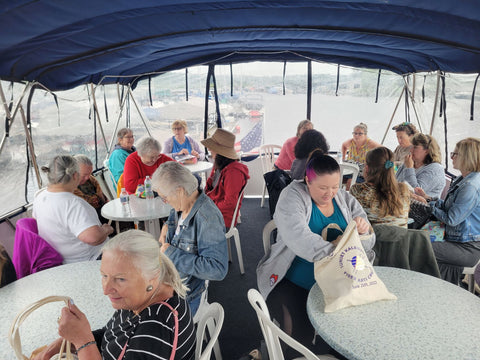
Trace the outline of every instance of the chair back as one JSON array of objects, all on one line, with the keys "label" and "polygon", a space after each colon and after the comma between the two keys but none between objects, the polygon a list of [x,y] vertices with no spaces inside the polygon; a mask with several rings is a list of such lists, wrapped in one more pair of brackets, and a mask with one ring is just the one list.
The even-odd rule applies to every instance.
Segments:
[{"label": "chair back", "polygon": [[51,245],[38,235],[37,221],[33,218],[22,218],[17,221],[16,226],[13,256],[12,260],[15,268],[18,279],[36,272],[63,264],[63,258]]},{"label": "chair back", "polygon": [[112,196],[114,197],[117,191],[117,183],[114,178],[109,168],[109,160],[105,158],[104,162],[103,177],[109,191]]},{"label": "chair back", "polygon": [[255,311],[266,343],[270,359],[281,360],[285,360],[280,341],[281,340],[288,345],[303,355],[308,360],[318,360],[319,358],[308,349],[284,332],[271,320],[267,305],[259,292],[255,289],[250,289],[248,292],[248,300]]},{"label": "chair back", "polygon": [[246,186],[246,184],[245,184],[241,191],[237,200],[236,206],[233,214],[232,221],[230,225],[229,230],[226,232],[230,232],[231,229],[235,227],[238,214],[239,210],[240,210],[241,204],[244,194]]},{"label": "chair back", "polygon": [[281,146],[272,144],[265,144],[267,145],[262,145],[259,150],[259,154],[261,162],[262,167],[262,171],[264,174],[274,169],[274,164],[278,155],[275,154],[275,152],[280,152],[281,148]]},{"label": "chair back", "polygon": [[352,178],[351,185],[355,184],[359,173],[359,169],[358,165],[351,163],[341,163],[340,165],[339,163],[340,169],[340,180],[339,185],[341,189],[342,187],[343,176],[352,174]]},{"label": "chair back", "polygon": [[[216,342],[217,342],[224,320],[224,308],[218,303],[210,303],[203,313],[197,325],[196,340],[195,359],[202,360],[210,360],[212,351]],[[203,348],[204,339],[208,339],[205,346]]]},{"label": "chair back", "polygon": [[124,186],[123,175],[125,174],[121,174],[118,180],[117,186],[116,190],[117,198],[119,198],[121,193],[121,190]]},{"label": "chair back", "polygon": [[264,226],[262,236],[263,242],[264,252],[266,255],[269,251],[271,247],[271,235],[272,233],[277,227],[274,220],[271,220]]}]

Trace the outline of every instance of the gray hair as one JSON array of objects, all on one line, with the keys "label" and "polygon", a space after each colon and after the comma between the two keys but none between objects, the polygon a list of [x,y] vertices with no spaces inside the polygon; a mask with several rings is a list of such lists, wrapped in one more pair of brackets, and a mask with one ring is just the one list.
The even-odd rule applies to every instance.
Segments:
[{"label": "gray hair", "polygon": [[130,133],[134,134],[133,133],[133,131],[131,129],[127,128],[120,128],[122,129],[118,130],[117,135],[118,140],[122,139],[125,136]]},{"label": "gray hair", "polygon": [[368,132],[368,128],[366,124],[362,122],[358,124],[359,125],[354,126],[354,130],[355,129],[359,128],[363,130],[366,135]]},{"label": "gray hair", "polygon": [[173,192],[178,188],[183,188],[187,196],[190,196],[199,186],[197,178],[184,166],[179,163],[173,161],[169,161],[160,165],[154,173],[152,177],[152,186],[154,190],[161,189],[163,194],[167,195]]},{"label": "gray hair", "polygon": [[162,148],[160,144],[157,140],[152,137],[145,137],[141,139],[140,139],[137,144],[136,146],[138,155],[141,156],[150,154],[156,152],[160,155]]},{"label": "gray hair", "polygon": [[145,280],[158,279],[159,282],[171,286],[180,297],[185,298],[188,288],[184,285],[176,268],[172,261],[161,251],[159,242],[150,234],[146,232],[138,230],[128,230],[117,235],[108,241],[102,248],[102,254],[108,251],[117,251],[121,252],[130,258],[135,266],[141,273]]},{"label": "gray hair", "polygon": [[79,165],[93,166],[93,164],[91,160],[85,155],[82,154],[78,154],[74,156],[75,160],[77,161]]},{"label": "gray hair", "polygon": [[73,179],[73,175],[79,172],[79,166],[75,158],[69,155],[56,155],[51,161],[48,166],[42,166],[41,171],[47,174],[48,181],[50,185],[59,184],[67,184]]}]

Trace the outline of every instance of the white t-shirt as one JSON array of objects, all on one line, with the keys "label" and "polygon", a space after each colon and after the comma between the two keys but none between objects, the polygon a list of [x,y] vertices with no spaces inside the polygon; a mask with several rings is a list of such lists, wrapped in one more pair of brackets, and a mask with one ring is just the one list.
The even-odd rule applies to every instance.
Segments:
[{"label": "white t-shirt", "polygon": [[88,228],[96,225],[101,226],[96,210],[84,200],[74,194],[67,192],[51,192],[44,190],[37,195],[34,201],[33,208],[33,216],[37,221],[39,235],[57,250],[62,256],[65,263],[70,263],[90,260],[94,260],[99,256],[102,245],[93,246],[83,242],[78,239],[78,235]]}]

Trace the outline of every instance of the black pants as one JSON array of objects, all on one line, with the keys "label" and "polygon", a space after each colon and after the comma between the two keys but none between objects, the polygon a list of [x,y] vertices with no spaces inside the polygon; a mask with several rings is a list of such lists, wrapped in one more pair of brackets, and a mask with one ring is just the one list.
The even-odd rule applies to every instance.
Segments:
[{"label": "black pants", "polygon": [[[272,319],[274,319],[280,324],[280,328],[285,332],[317,355],[329,353],[334,353],[333,349],[319,336],[316,337],[315,346],[312,342],[314,338],[315,331],[309,320],[306,310],[307,299],[309,291],[298,286],[286,279],[283,279],[268,296],[267,303]],[[286,359],[290,359],[302,356],[298,353],[287,346],[284,349],[284,354]]]}]

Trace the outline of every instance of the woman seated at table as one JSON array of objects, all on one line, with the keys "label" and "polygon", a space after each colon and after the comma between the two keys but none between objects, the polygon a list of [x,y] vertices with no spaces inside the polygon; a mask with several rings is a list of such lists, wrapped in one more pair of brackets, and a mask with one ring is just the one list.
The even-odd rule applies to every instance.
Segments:
[{"label": "woman seated at table", "polygon": [[193,138],[186,134],[188,133],[187,123],[183,120],[177,120],[173,122],[171,127],[174,135],[165,141],[164,146],[163,153],[170,157],[175,159],[180,156],[185,155],[190,155],[194,156],[198,160],[205,160],[205,154],[198,144]]},{"label": "woman seated at table", "polygon": [[94,208],[81,198],[73,194],[79,183],[80,178],[78,162],[70,155],[60,155],[53,158],[48,167],[42,167],[42,171],[47,174],[48,182],[48,187],[35,197],[33,205],[33,216],[37,221],[39,235],[44,239],[61,254],[65,263],[94,260],[100,255],[101,245],[114,230],[109,224],[101,224]]},{"label": "woman seated at table", "polygon": [[126,160],[124,169],[123,180],[124,187],[129,194],[133,194],[136,192],[137,186],[144,183],[146,176],[152,176],[156,169],[163,163],[169,161],[173,161],[173,159],[166,155],[160,153],[162,149],[160,143],[155,139],[151,137],[146,137],[141,139],[140,139],[137,145],[137,151],[129,155]]},{"label": "woman seated at table", "polygon": [[[223,129],[217,129],[211,137],[201,141],[201,142],[210,152],[214,161],[214,165],[205,187],[205,192],[213,201],[217,205],[223,216],[225,225],[228,229],[232,223],[233,214],[237,203],[238,198],[242,190],[245,186],[249,177],[248,167],[238,161],[238,155],[234,149],[235,135],[232,133]],[[236,225],[237,219],[234,219]]]},{"label": "woman seated at table", "polygon": [[407,227],[410,204],[410,193],[407,186],[403,183],[398,183],[396,179],[394,169],[393,154],[387,147],[378,147],[368,152],[366,156],[366,163],[364,171],[366,182],[352,185],[350,189],[350,194],[354,196],[360,203],[367,214],[368,219],[371,224],[380,224],[395,225],[403,227]]},{"label": "woman seated at table", "polygon": [[464,267],[473,267],[480,258],[480,138],[468,138],[458,142],[451,156],[453,168],[460,171],[461,175],[452,182],[447,193],[445,200],[435,199],[419,189],[419,194],[425,197],[429,201],[432,214],[445,225],[444,241],[433,242],[432,245],[439,267],[442,278],[455,284],[459,283]]},{"label": "woman seated at table", "polygon": [[391,128],[396,132],[396,136],[399,144],[396,148],[393,154],[394,154],[393,160],[395,165],[399,166],[403,164],[405,157],[410,154],[413,147],[411,141],[414,135],[418,133],[418,131],[412,123],[408,122],[404,122]]},{"label": "woman seated at table", "polygon": [[[314,272],[314,262],[330,255],[338,242],[339,231],[329,232],[326,239],[320,235],[324,227],[331,223],[336,223],[344,231],[350,221],[356,221],[358,233],[368,235],[362,244],[370,261],[375,257],[372,249],[375,242],[375,235],[372,231],[366,215],[358,201],[346,191],[339,189],[340,169],[335,159],[317,150],[312,153],[307,162],[305,181],[294,181],[282,191],[275,210],[274,218],[278,231],[277,242],[272,245],[270,252],[266,254],[257,267],[257,280],[259,289],[266,301],[273,318],[279,322],[282,329],[304,345],[310,348],[314,331],[306,312],[306,302],[309,291],[315,283]],[[316,353],[325,352],[325,343],[322,348],[312,349]]]},{"label": "woman seated at table", "polygon": [[167,221],[162,229],[159,241],[161,245],[161,251],[172,260],[189,290],[187,296],[193,317],[197,311],[202,293],[205,289],[205,280],[223,280],[228,270],[228,256],[227,243],[225,239],[225,229],[221,213],[215,205],[199,187],[197,179],[187,168],[176,162],[168,162],[161,165],[153,175],[152,184],[153,188],[165,202],[173,207]]},{"label": "woman seated at table", "polygon": [[368,126],[364,123],[360,123],[354,127],[353,138],[349,139],[342,144],[342,156],[344,161],[350,161],[361,164],[365,164],[366,153],[371,150],[382,145],[370,139],[367,135],[368,131]]},{"label": "woman seated at table", "polygon": [[420,188],[430,197],[440,197],[445,185],[445,175],[443,166],[441,164],[441,156],[440,149],[435,139],[432,136],[419,133],[413,136],[412,141],[413,147],[410,154],[404,158],[404,163],[397,171],[396,176],[398,181],[407,183],[413,188]]},{"label": "woman seated at table", "polygon": [[133,146],[134,140],[133,132],[128,128],[121,128],[117,133],[117,143],[114,148],[114,149],[109,158],[109,169],[116,183],[117,183],[119,178],[124,171],[125,159],[137,149]]},{"label": "woman seated at table", "polygon": [[275,168],[283,170],[290,170],[295,157],[294,149],[299,139],[305,131],[313,129],[313,123],[309,120],[303,120],[298,123],[296,135],[297,136],[287,139],[283,145],[279,155],[275,163]]},{"label": "woman seated at table", "polygon": [[311,129],[304,132],[296,144],[294,149],[295,159],[292,164],[290,174],[292,179],[301,180],[305,179],[305,169],[307,160],[310,154],[313,150],[318,149],[324,154],[328,154],[329,146],[326,139],[322,133],[316,130]]},{"label": "woman seated at table", "polygon": [[[74,346],[80,359],[152,359],[169,359],[172,353],[175,353],[174,359],[194,359],[196,338],[192,317],[185,299],[186,290],[174,265],[160,250],[159,244],[150,234],[137,230],[130,230],[114,237],[103,249],[100,269],[103,292],[110,300],[115,311],[112,317],[104,327],[92,332],[88,319],[77,306],[72,303],[62,309],[58,331],[61,337],[49,345],[46,350],[38,355],[34,360],[47,360],[58,353],[63,338],[71,342]],[[172,308],[176,310],[177,316],[172,313]]]}]

